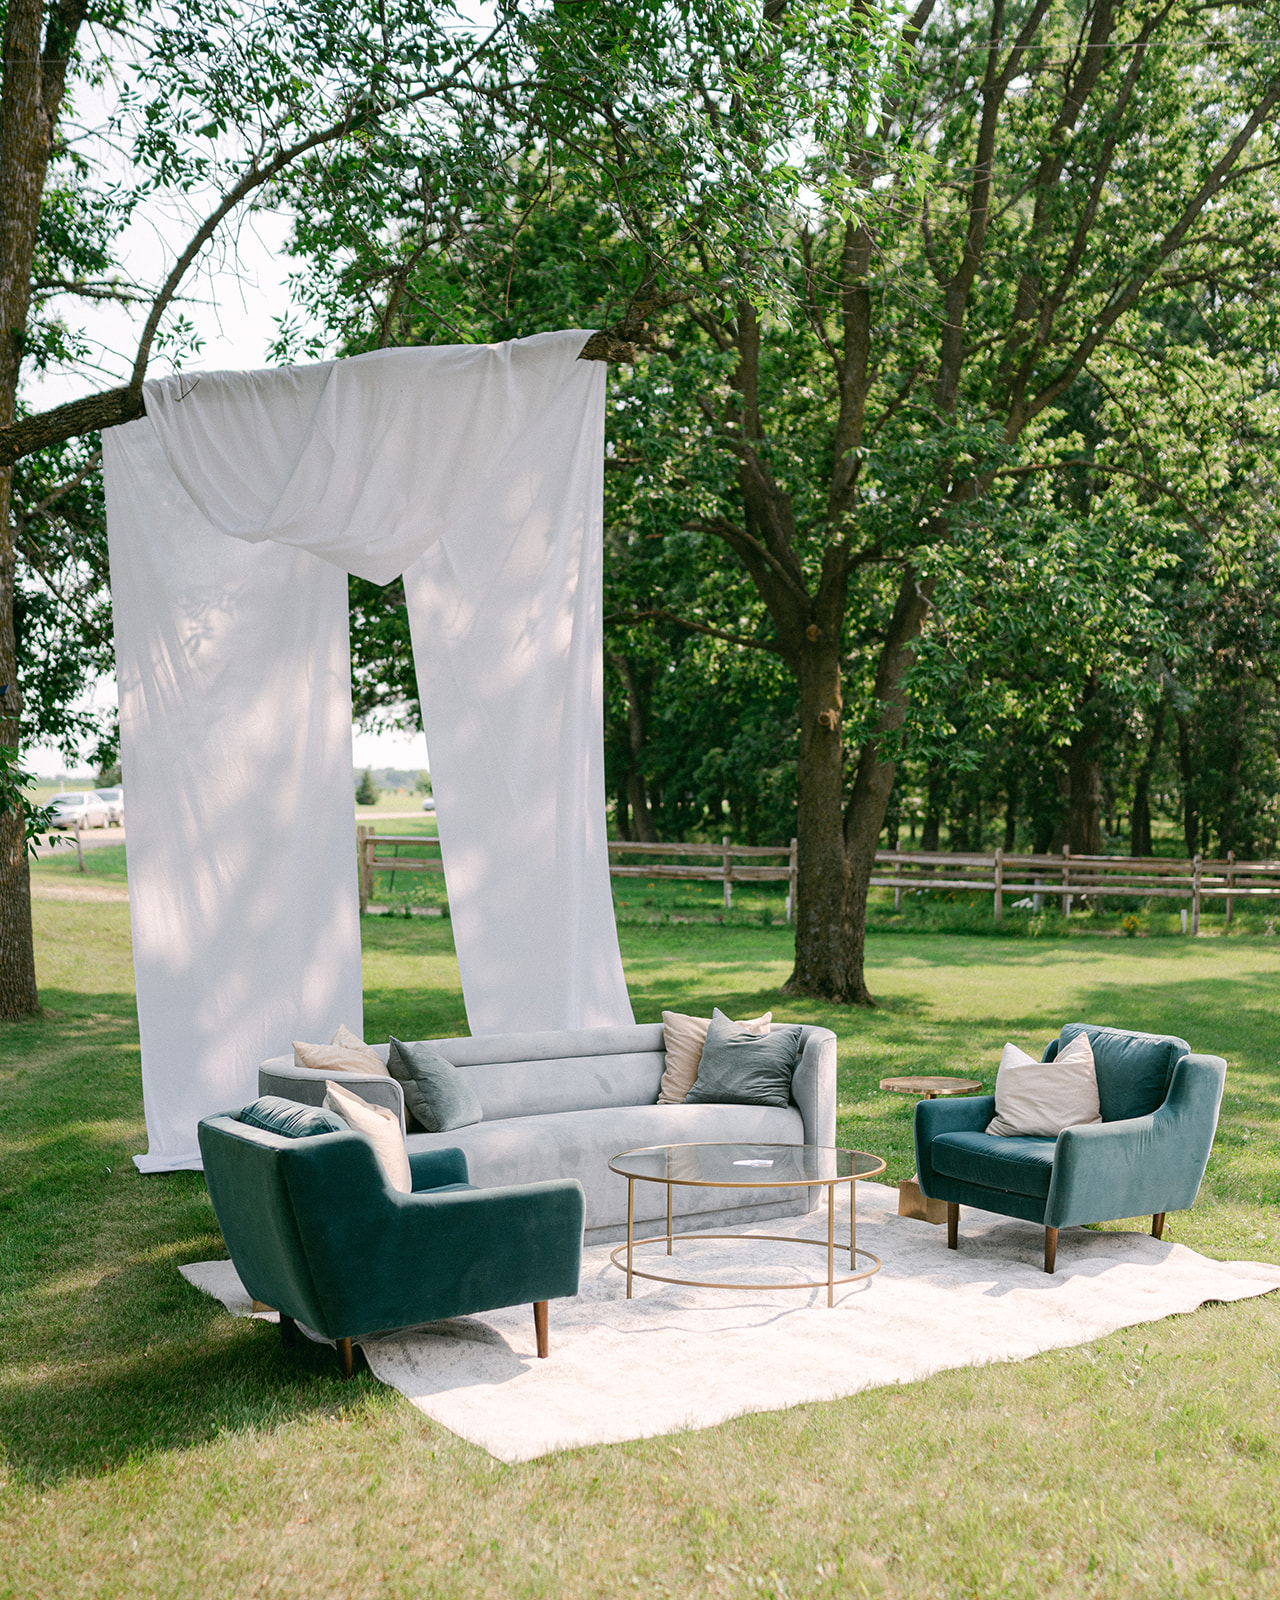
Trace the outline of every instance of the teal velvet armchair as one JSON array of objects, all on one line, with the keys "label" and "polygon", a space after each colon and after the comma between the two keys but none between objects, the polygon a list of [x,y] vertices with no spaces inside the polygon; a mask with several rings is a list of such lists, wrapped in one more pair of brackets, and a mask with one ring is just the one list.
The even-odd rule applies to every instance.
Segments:
[{"label": "teal velvet armchair", "polygon": [[1166,1213],[1192,1206],[1210,1155],[1225,1081],[1226,1063],[1217,1056],[1193,1054],[1184,1040],[1073,1022],[1046,1049],[1043,1059],[1048,1062],[1080,1032],[1088,1034],[1094,1054],[1102,1122],[1065,1129],[1056,1139],[989,1136],[984,1130],[994,1114],[994,1096],[923,1101],[915,1109],[915,1147],[921,1192],[947,1204],[948,1246],[957,1249],[960,1205],[969,1205],[1045,1226],[1045,1272],[1055,1271],[1058,1231],[1064,1227],[1151,1214],[1153,1236],[1161,1238]]},{"label": "teal velvet armchair", "polygon": [[583,1192],[576,1180],[556,1180],[486,1190],[470,1186],[464,1153],[452,1148],[410,1155],[413,1193],[404,1194],[390,1187],[372,1146],[362,1134],[348,1130],[291,1138],[253,1127],[228,1114],[207,1118],[199,1124],[199,1141],[211,1200],[232,1261],[249,1295],[279,1311],[283,1339],[292,1345],[297,1320],[336,1342],[345,1374],[352,1371],[352,1341],[360,1336],[454,1316],[533,1302],[538,1356],[547,1355],[547,1301],[577,1294],[583,1234]]}]

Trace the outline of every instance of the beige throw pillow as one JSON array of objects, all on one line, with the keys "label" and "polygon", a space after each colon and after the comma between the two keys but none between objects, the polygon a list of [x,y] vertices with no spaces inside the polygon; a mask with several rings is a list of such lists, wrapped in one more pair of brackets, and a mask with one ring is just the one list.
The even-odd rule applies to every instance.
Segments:
[{"label": "beige throw pillow", "polygon": [[988,1135],[1054,1137],[1067,1127],[1101,1122],[1100,1108],[1093,1052],[1087,1035],[1081,1033],[1050,1062],[1040,1062],[1010,1043],[1004,1047],[995,1085],[996,1115],[986,1128]]},{"label": "beige throw pillow", "polygon": [[296,1041],[292,1042],[296,1064],[300,1067],[328,1074],[336,1072],[351,1072],[390,1077],[389,1071],[376,1052],[344,1025],[340,1024],[330,1045],[323,1045]]},{"label": "beige throw pillow", "polygon": [[[696,1078],[711,1019],[664,1011],[663,1018],[666,1061],[657,1104],[683,1104]],[[737,1028],[762,1036],[770,1032],[771,1012],[757,1018],[736,1023]]]},{"label": "beige throw pillow", "polygon": [[398,1118],[385,1108],[368,1103],[355,1094],[333,1082],[326,1082],[325,1107],[343,1118],[352,1129],[366,1135],[370,1139],[390,1186],[407,1194],[413,1189],[406,1146]]}]

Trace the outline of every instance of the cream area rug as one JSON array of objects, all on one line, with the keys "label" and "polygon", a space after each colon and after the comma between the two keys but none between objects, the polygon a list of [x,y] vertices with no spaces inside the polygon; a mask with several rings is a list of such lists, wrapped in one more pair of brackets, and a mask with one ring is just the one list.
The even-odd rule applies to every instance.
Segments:
[{"label": "cream area rug", "polygon": [[[1280,1288],[1280,1265],[1210,1260],[1181,1245],[1139,1234],[1063,1230],[1054,1276],[1043,1273],[1043,1229],[980,1211],[962,1210],[959,1251],[947,1251],[945,1228],[896,1216],[897,1191],[878,1184],[858,1185],[858,1246],[881,1257],[880,1273],[836,1290],[835,1306],[828,1310],[824,1288],[746,1292],[729,1288],[677,1288],[637,1279],[631,1302],[606,1245],[585,1251],[579,1295],[550,1304],[550,1357],[536,1358],[531,1308],[515,1307],[360,1341],[372,1372],[434,1420],[505,1461],[528,1460],[561,1448],[619,1441],[714,1425],[737,1415],[847,1396],[862,1389],[918,1379],[943,1369],[1017,1359],[1095,1339],[1114,1330],[1193,1310],[1207,1301],[1234,1301]],[[659,1272],[726,1283],[825,1277],[826,1202],[822,1210],[758,1230],[823,1242],[824,1249],[798,1242],[678,1240],[669,1262],[663,1244],[641,1252]],[[255,1313],[230,1261],[184,1265],[183,1276],[241,1316]],[[848,1240],[848,1192],[837,1206],[836,1238]]]}]

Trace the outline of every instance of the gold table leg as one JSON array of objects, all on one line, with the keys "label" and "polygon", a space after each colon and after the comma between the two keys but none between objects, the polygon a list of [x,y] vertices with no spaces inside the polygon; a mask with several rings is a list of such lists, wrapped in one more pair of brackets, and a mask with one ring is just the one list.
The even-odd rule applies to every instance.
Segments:
[{"label": "gold table leg", "polygon": [[672,1207],[672,1185],[668,1181],[667,1186],[667,1253],[670,1257],[673,1252]]},{"label": "gold table leg", "polygon": [[833,1306],[834,1276],[834,1183],[827,1184],[828,1192],[827,1286],[827,1303],[829,1309]]},{"label": "gold table leg", "polygon": [[857,1272],[856,1263],[856,1179],[850,1178],[850,1272]]},{"label": "gold table leg", "polygon": [[634,1179],[629,1177],[628,1182],[627,1246],[627,1279],[626,1298],[632,1298],[633,1248],[634,1216]]}]

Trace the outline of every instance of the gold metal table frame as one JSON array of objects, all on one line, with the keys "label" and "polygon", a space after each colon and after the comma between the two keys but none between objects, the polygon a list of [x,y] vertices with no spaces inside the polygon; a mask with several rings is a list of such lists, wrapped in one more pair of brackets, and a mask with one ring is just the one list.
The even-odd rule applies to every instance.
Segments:
[{"label": "gold metal table frame", "polygon": [[[876,1156],[835,1147],[693,1142],[687,1144],[643,1147],[612,1157],[609,1169],[628,1179],[627,1240],[611,1252],[611,1262],[627,1275],[626,1298],[631,1299],[634,1278],[687,1287],[720,1288],[743,1291],[826,1288],[828,1308],[834,1305],[834,1287],[866,1279],[880,1270],[880,1258],[856,1246],[856,1181],[883,1173],[886,1163]],[[787,1235],[674,1232],[672,1196],[675,1186],[702,1188],[800,1188],[823,1187],[827,1188],[827,1237],[825,1241]],[[775,1241],[827,1249],[826,1279],[801,1282],[748,1283],[697,1280],[638,1270],[634,1264],[635,1246],[664,1242],[667,1256],[672,1256],[674,1243],[680,1239],[752,1241]],[[848,1158],[849,1170],[771,1178],[753,1167],[754,1176],[732,1179],[674,1175],[671,1170],[673,1152],[742,1151],[741,1160],[767,1159],[771,1150],[805,1159],[810,1151],[834,1158],[830,1165],[838,1168],[841,1156]],[[635,1239],[635,1183],[639,1182],[666,1184],[666,1234]],[[850,1193],[849,1245],[836,1244],[834,1224],[835,1187],[848,1182]],[[858,1255],[873,1263],[869,1267],[836,1277],[835,1255],[848,1249],[850,1269],[855,1269]],[[639,1156],[666,1157],[666,1173],[639,1171]]]}]

